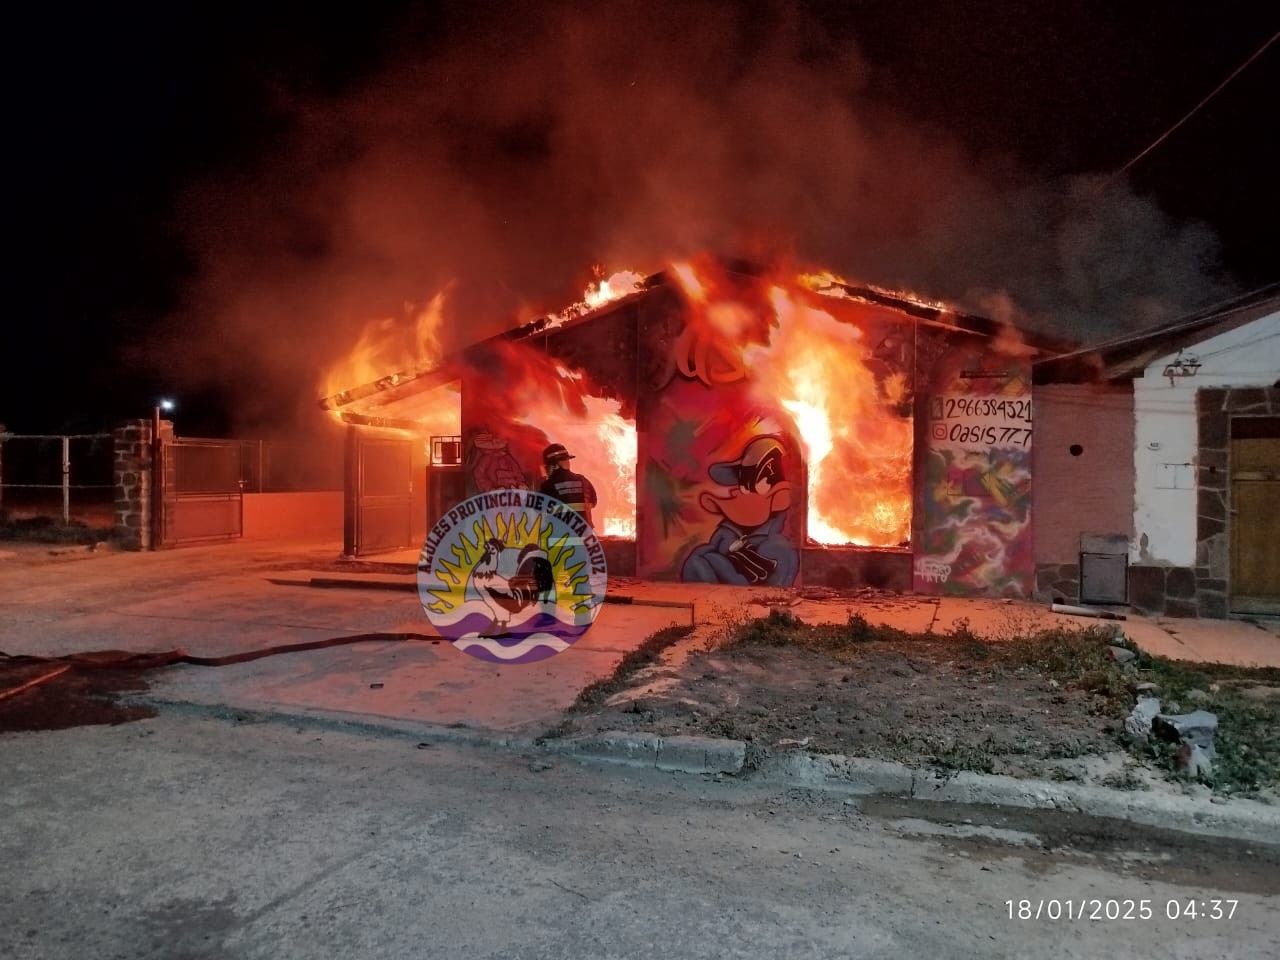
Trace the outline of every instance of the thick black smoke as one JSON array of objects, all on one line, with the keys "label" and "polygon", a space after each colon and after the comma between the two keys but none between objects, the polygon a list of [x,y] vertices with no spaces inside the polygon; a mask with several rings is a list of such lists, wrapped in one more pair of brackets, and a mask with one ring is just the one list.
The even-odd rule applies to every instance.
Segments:
[{"label": "thick black smoke", "polygon": [[297,411],[314,416],[326,369],[347,352],[367,323],[384,317],[405,320],[447,286],[445,345],[457,345],[575,300],[595,265],[646,272],[701,250],[761,259],[779,255],[828,268],[849,279],[908,289],[981,312],[997,299],[1026,327],[1089,340],[1166,319],[1229,293],[1209,230],[1169,219],[1156,204],[1100,177],[1038,183],[1002,158],[977,155],[943,132],[889,112],[878,92],[879,75],[857,49],[786,6],[747,16],[731,4],[632,4],[511,7],[500,20],[454,19],[444,40],[420,41],[424,31],[409,28],[373,78],[336,96],[300,95],[285,82],[275,89],[283,136],[252,167],[226,170],[189,191],[180,216],[199,272],[174,322],[174,343],[163,352],[171,372],[234,389],[243,427],[283,421]]}]

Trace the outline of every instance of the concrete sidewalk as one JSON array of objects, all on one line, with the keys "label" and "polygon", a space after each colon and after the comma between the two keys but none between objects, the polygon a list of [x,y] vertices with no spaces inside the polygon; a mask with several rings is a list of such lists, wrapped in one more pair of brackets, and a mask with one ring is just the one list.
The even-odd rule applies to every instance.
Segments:
[{"label": "concrete sidewalk", "polygon": [[413,590],[313,589],[276,583],[286,579],[305,584],[312,576],[334,576],[332,546],[315,544],[261,545],[239,543],[154,553],[93,555],[77,553],[64,563],[46,551],[31,551],[0,566],[0,652],[49,656],[105,650],[152,652],[180,649],[192,655],[217,657],[283,645],[363,634],[412,634],[421,639],[353,644],[277,656],[224,667],[177,666],[152,674],[152,695],[161,699],[207,706],[282,711],[308,711],[537,734],[554,725],[585,685],[613,672],[621,658],[659,628],[691,622],[690,606],[606,605],[591,631],[570,650],[544,663],[505,667],[480,661],[436,639]]},{"label": "concrete sidewalk", "polygon": [[[610,598],[592,631],[570,651],[540,664],[499,666],[479,661],[430,638],[433,633],[419,606],[411,572],[362,574],[360,564],[340,565],[329,544],[264,545],[239,543],[158,553],[13,557],[0,565],[0,649],[11,654],[55,655],[96,650],[158,651],[179,648],[195,655],[218,656],[291,643],[368,633],[417,634],[423,639],[336,647],[217,668],[181,667],[155,675],[154,694],[166,699],[243,708],[322,710],[337,714],[530,733],[551,727],[588,682],[610,674],[624,655],[660,627],[696,621],[703,629],[669,653],[674,662],[724,627],[782,606],[807,622],[842,622],[854,614],[908,631],[945,633],[964,620],[977,635],[999,640],[1043,625],[1114,626],[1148,652],[1184,659],[1280,667],[1280,636],[1244,621],[1158,620],[1134,616],[1115,622],[1055,614],[1041,604],[867,593],[805,600],[813,592],[613,579]],[[304,585],[316,578],[355,580],[352,589],[313,589]]]},{"label": "concrete sidewalk", "polygon": [[[330,546],[236,544],[163,553],[10,557],[0,564],[0,650],[12,654],[56,655],[94,650],[164,651],[179,648],[198,655],[217,656],[292,643],[371,633],[415,635],[413,639],[367,642],[271,657],[226,667],[180,666],[152,673],[150,699],[178,708],[307,726],[316,724],[425,741],[455,739],[531,751],[538,735],[557,725],[584,686],[613,672],[621,659],[661,626],[696,622],[697,630],[664,654],[661,675],[727,627],[782,607],[807,622],[844,622],[851,614],[913,632],[946,633],[964,621],[976,635],[998,640],[1044,626],[1109,626],[1151,652],[1182,659],[1280,667],[1280,639],[1274,631],[1241,621],[1157,620],[1138,616],[1115,622],[1056,614],[1041,604],[910,596],[865,592],[842,598],[813,591],[749,590],[713,585],[658,583],[616,578],[595,627],[568,652],[534,665],[496,665],[477,660],[433,637],[407,573],[382,572],[344,588],[319,589],[306,585],[315,579],[361,579],[359,568],[338,564]],[[783,783],[867,792],[892,792],[932,799],[1058,807],[1197,830],[1219,830],[1246,836],[1280,836],[1270,810],[1235,801],[1227,808],[1200,796],[1170,807],[1138,794],[967,774],[935,783],[928,772],[847,757],[838,771],[821,766],[835,761],[798,752],[780,757],[781,767],[755,771]],[[551,741],[542,749],[591,759],[714,773],[747,770],[743,741],[629,734]]]}]

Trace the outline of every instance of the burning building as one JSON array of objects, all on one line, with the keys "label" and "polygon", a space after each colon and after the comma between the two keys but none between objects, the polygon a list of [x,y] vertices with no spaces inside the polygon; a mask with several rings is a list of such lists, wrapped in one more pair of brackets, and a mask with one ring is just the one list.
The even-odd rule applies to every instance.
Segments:
[{"label": "burning building", "polygon": [[432,356],[393,372],[347,369],[345,389],[331,391],[321,405],[348,424],[345,552],[351,555],[415,546],[428,518],[477,491],[539,485],[540,451],[550,442],[565,443],[600,494],[595,526],[610,547],[610,571],[648,578],[781,586],[866,584],[935,593],[1029,597],[1035,579],[1030,530],[1032,417],[1031,364],[1049,345],[1023,337],[1001,324],[906,295],[815,274],[785,274],[709,259],[681,263],[651,277],[620,273],[592,288],[583,302],[447,356]]}]

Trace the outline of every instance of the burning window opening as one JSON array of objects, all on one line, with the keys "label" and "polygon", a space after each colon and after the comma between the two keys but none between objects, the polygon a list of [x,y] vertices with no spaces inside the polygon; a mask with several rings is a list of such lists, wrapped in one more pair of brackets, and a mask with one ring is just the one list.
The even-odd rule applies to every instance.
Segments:
[{"label": "burning window opening", "polygon": [[[483,360],[463,372],[463,435],[475,460],[469,465],[478,491],[488,484],[511,485],[511,475],[521,476],[524,486],[537,489],[542,480],[542,450],[551,443],[563,444],[574,457],[572,470],[588,477],[597,491],[598,503],[593,513],[597,533],[602,537],[634,539],[636,532],[636,473],[638,441],[635,419],[621,398],[612,397],[586,373],[526,344],[496,343]],[[498,477],[497,464],[506,464]]]},{"label": "burning window opening", "polygon": [[807,466],[807,539],[817,544],[899,548],[909,545],[912,521],[912,457],[914,444],[911,393],[913,372],[903,336],[880,330],[872,341],[866,334],[874,325],[857,317],[839,317],[813,299],[806,277],[767,279],[761,290],[733,284],[704,267],[682,262],[672,269],[688,300],[695,360],[688,366],[708,382],[743,377],[760,404],[780,407],[802,448]]},{"label": "burning window opening", "polygon": [[445,436],[431,436],[430,441],[430,462],[433,467],[452,466],[460,466],[462,462],[462,438],[460,434]]}]

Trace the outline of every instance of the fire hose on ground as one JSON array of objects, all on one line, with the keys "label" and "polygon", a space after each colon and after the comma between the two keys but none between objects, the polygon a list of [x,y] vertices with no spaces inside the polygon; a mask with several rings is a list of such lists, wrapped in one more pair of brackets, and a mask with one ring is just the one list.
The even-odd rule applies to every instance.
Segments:
[{"label": "fire hose on ground", "polygon": [[15,666],[50,664],[53,669],[15,687],[0,692],[0,702],[61,676],[74,668],[99,670],[148,670],[180,664],[210,667],[226,666],[283,654],[295,653],[366,642],[400,642],[414,640],[440,642],[438,637],[414,633],[370,633],[274,646],[215,657],[196,656],[179,649],[166,651],[135,653],[117,650],[97,651],[59,656],[13,655],[0,651],[0,664]]}]

